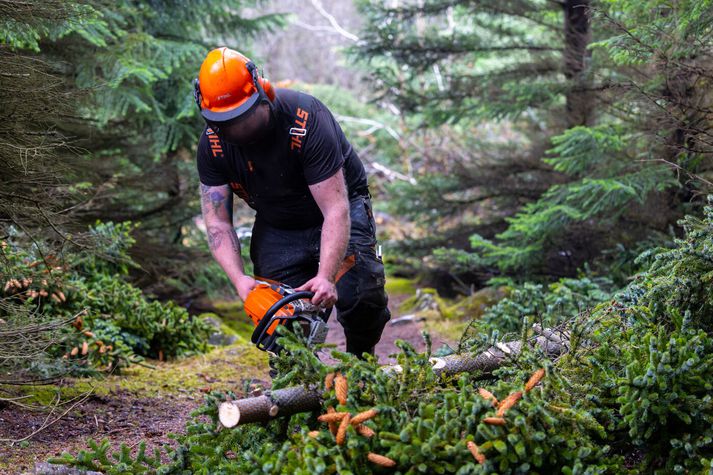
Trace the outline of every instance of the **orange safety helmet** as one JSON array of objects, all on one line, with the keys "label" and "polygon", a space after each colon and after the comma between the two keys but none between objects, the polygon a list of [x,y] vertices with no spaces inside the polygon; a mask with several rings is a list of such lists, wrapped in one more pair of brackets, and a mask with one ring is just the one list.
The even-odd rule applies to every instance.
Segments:
[{"label": "orange safety helmet", "polygon": [[222,47],[210,51],[201,65],[199,76],[194,82],[194,97],[204,119],[213,122],[224,122],[235,118],[245,113],[264,99],[270,101],[275,99],[275,91],[267,79],[259,77],[257,68],[253,62],[239,52],[226,47]]}]

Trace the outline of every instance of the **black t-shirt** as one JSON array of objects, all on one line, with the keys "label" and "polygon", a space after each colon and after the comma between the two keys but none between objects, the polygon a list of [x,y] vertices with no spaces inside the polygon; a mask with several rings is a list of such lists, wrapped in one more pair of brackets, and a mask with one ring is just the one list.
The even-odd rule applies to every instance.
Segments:
[{"label": "black t-shirt", "polygon": [[273,227],[288,229],[301,229],[322,224],[323,216],[308,187],[331,177],[343,166],[349,195],[365,194],[367,190],[367,179],[363,165],[337,122],[325,105],[310,95],[286,89],[277,89],[273,106],[277,118],[274,129],[258,143],[247,146],[236,146],[223,141],[208,127],[202,132],[198,146],[197,163],[200,180],[204,185],[215,186],[230,185],[232,191],[257,211],[257,219],[263,220]]}]

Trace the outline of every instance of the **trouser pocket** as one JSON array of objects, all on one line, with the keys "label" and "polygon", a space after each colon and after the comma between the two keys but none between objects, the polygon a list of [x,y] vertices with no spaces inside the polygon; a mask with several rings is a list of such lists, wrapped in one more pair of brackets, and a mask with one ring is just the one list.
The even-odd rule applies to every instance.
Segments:
[{"label": "trouser pocket", "polygon": [[377,257],[372,247],[357,250],[356,265],[341,278],[337,285],[339,296],[337,304],[337,318],[344,328],[347,341],[348,351],[358,354],[369,350],[379,341],[385,325],[391,316],[388,307],[388,298],[384,288],[385,280],[383,263]]}]

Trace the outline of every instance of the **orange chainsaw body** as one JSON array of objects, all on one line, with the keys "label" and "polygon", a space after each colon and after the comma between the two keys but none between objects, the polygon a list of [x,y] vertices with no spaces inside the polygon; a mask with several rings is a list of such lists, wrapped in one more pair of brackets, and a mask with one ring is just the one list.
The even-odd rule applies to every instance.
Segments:
[{"label": "orange chainsaw body", "polygon": [[265,279],[256,281],[256,285],[245,300],[244,309],[255,325],[251,341],[260,349],[266,351],[279,352],[281,347],[276,342],[278,335],[277,329],[279,325],[288,324],[291,330],[295,322],[302,328],[307,344],[312,345],[324,343],[328,331],[326,310],[311,303],[311,298],[315,295],[309,291],[297,291],[286,285]]},{"label": "orange chainsaw body", "polygon": [[[258,281],[257,285],[248,295],[244,304],[245,311],[252,320],[256,327],[261,320],[272,306],[286,295],[285,288],[274,282]],[[294,313],[294,306],[289,304],[277,311],[276,316],[292,316]],[[267,335],[272,335],[280,322],[276,320],[266,331]]]}]

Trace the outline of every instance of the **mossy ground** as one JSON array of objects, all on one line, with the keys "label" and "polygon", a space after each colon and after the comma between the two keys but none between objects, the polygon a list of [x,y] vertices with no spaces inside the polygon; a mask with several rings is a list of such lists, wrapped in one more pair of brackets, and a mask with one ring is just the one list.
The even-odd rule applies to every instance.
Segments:
[{"label": "mossy ground", "polygon": [[[167,433],[182,430],[189,413],[202,402],[204,394],[211,390],[233,390],[240,393],[246,385],[252,383],[268,385],[267,355],[244,341],[229,346],[216,348],[208,353],[187,358],[162,362],[150,360],[146,363],[153,367],[135,366],[123,371],[121,375],[109,375],[102,378],[68,379],[59,385],[31,386],[22,388],[22,393],[32,396],[22,402],[26,404],[47,406],[60,397],[62,401],[68,401],[92,391],[91,396],[64,418],[41,432],[29,441],[18,444],[0,443],[0,474],[30,473],[35,462],[44,460],[65,450],[84,449],[88,438],[98,440],[107,437],[118,446],[121,442],[131,445],[144,438],[159,446],[168,442]],[[44,420],[46,413],[8,406],[0,410],[0,439],[18,439],[25,436]],[[55,412],[60,413],[66,410],[66,406]]]},{"label": "mossy ground", "polygon": [[394,277],[387,277],[385,289],[386,287],[387,294],[392,295],[411,295],[415,294],[416,290],[416,286],[415,282],[411,279]]}]

